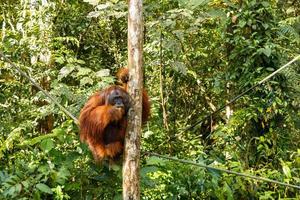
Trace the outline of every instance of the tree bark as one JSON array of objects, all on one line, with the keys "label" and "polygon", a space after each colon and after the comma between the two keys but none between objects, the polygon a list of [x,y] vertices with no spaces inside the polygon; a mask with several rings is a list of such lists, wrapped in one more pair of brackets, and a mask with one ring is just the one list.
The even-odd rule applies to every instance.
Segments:
[{"label": "tree bark", "polygon": [[129,75],[128,90],[129,94],[132,98],[131,104],[131,108],[128,114],[128,125],[125,140],[123,168],[123,200],[140,200],[140,183],[139,185],[140,177],[140,146],[142,118],[142,91],[143,85],[142,66],[143,62],[142,58],[143,52],[142,53],[143,43],[143,29],[142,6],[142,0],[129,0],[128,29],[128,63]]}]

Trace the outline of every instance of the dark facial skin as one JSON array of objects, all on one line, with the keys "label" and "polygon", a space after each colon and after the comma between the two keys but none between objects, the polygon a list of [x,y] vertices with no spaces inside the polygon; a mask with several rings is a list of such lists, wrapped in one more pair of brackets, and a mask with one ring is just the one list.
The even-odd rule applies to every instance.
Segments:
[{"label": "dark facial skin", "polygon": [[127,111],[129,107],[129,98],[127,93],[121,90],[116,89],[112,91],[111,92],[108,97],[107,103],[110,105],[116,106],[116,107],[121,109],[121,108],[126,110],[124,111]]}]

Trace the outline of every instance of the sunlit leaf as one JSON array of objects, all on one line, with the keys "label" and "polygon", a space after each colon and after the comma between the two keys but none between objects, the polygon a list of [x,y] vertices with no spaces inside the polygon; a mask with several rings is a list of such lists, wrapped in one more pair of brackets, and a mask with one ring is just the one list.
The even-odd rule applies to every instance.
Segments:
[{"label": "sunlit leaf", "polygon": [[83,0],[83,2],[86,2],[94,6],[95,6],[101,1],[99,0]]},{"label": "sunlit leaf", "polygon": [[50,139],[46,139],[44,140],[40,143],[40,145],[41,149],[46,152],[49,152],[53,147],[54,149],[54,144],[52,140]]},{"label": "sunlit leaf", "polygon": [[97,77],[105,77],[110,75],[110,70],[108,69],[104,69],[97,71],[96,74]]},{"label": "sunlit leaf", "polygon": [[52,194],[53,193],[50,187],[43,183],[38,183],[36,186],[36,188],[45,193]]},{"label": "sunlit leaf", "polygon": [[60,71],[60,78],[63,78],[69,75],[75,68],[75,66],[68,65],[68,66],[63,67]]},{"label": "sunlit leaf", "polygon": [[100,12],[98,11],[93,11],[89,13],[87,17],[92,18],[96,18],[100,16]]},{"label": "sunlit leaf", "polygon": [[108,2],[105,4],[101,4],[97,5],[97,9],[99,10],[103,10],[108,8],[112,5],[110,4],[112,3]]},{"label": "sunlit leaf", "polygon": [[291,178],[291,176],[292,178],[290,169],[287,165],[283,165],[282,168],[284,173],[287,178]]},{"label": "sunlit leaf", "polygon": [[89,85],[93,84],[93,79],[92,79],[88,77],[85,77],[80,80],[80,85],[83,86],[89,84],[91,84]]}]

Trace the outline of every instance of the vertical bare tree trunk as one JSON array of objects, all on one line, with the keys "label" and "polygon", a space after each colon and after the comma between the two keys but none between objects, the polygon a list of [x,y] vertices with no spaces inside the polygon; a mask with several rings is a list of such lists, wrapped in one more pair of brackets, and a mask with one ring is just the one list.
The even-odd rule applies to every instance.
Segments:
[{"label": "vertical bare tree trunk", "polygon": [[142,89],[143,85],[142,66],[143,62],[142,58],[143,52],[142,53],[143,41],[143,28],[142,5],[142,0],[129,0],[128,33],[128,59],[129,77],[128,90],[129,94],[132,98],[132,106],[128,114],[128,124],[126,136],[125,141],[125,145],[123,167],[123,200],[140,200],[140,187],[139,183],[140,179],[140,168],[139,164],[140,160],[140,143],[141,133],[142,101]]},{"label": "vertical bare tree trunk", "polygon": [[[226,112],[226,123],[228,123],[233,112],[232,108],[231,110],[231,105],[227,105],[225,108]],[[226,91],[227,95],[229,98],[230,99],[230,87],[228,82],[226,85]],[[230,101],[228,100],[226,100],[226,104],[227,103]]]},{"label": "vertical bare tree trunk", "polygon": [[163,38],[163,34],[161,31],[160,42],[160,72],[159,78],[160,76],[160,91],[161,105],[162,109],[163,121],[164,128],[168,131],[169,129],[167,116],[166,107],[166,99],[164,98],[163,87],[163,59],[162,46]]}]

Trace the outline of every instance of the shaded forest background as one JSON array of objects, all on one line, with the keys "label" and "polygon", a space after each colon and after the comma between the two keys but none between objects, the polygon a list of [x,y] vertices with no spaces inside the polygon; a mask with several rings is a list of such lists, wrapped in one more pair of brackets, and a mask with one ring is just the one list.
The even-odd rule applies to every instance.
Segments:
[{"label": "shaded forest background", "polygon": [[[142,150],[193,160],[197,162],[299,185],[300,181],[300,67],[299,61],[217,114],[207,117],[211,113],[274,71],[300,53],[300,2],[293,0],[144,0],[145,33],[144,38],[144,72],[145,86],[151,98],[151,120],[144,126],[142,138]],[[0,50],[76,116],[89,96],[94,92],[114,83],[116,71],[127,63],[127,3],[122,0],[86,0],[82,1],[46,0],[2,0],[0,14]],[[76,124],[25,78],[21,76],[7,63],[0,61],[0,199],[121,199],[122,187],[121,169],[117,167],[110,170],[106,165],[96,166],[86,145],[80,143]],[[149,156],[143,154],[141,168],[142,199],[300,199],[299,190],[212,171]],[[187,130],[190,125],[196,126]]]}]

